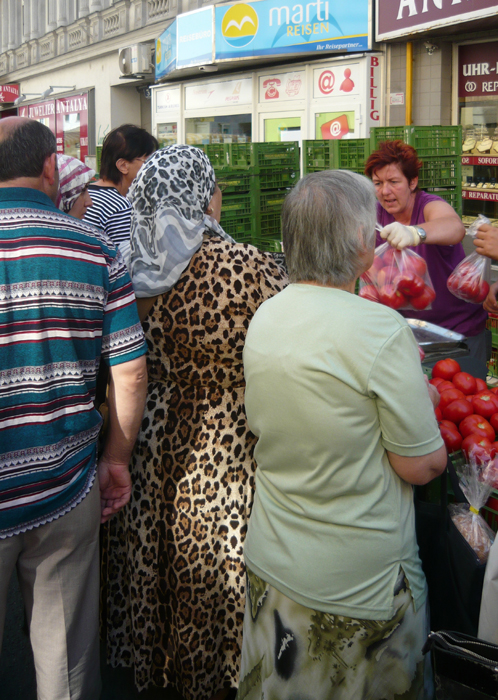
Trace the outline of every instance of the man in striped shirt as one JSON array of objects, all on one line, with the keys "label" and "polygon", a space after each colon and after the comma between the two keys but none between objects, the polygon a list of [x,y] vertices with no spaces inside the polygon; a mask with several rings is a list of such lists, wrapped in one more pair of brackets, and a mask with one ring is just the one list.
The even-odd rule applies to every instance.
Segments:
[{"label": "man in striped shirt", "polygon": [[[13,116],[0,121],[0,643],[2,637],[9,580],[16,566],[24,600],[36,667],[38,698],[43,700],[98,699],[100,690],[98,626],[99,562],[98,550],[99,526],[128,501],[131,489],[128,464],[143,412],[146,389],[145,344],[128,273],[115,248],[100,231],[58,210],[54,205],[58,184],[55,136],[46,126],[28,119]],[[94,406],[96,375],[101,358],[109,365],[111,378],[109,397],[110,427],[102,454],[97,463],[97,441],[102,419]]]}]

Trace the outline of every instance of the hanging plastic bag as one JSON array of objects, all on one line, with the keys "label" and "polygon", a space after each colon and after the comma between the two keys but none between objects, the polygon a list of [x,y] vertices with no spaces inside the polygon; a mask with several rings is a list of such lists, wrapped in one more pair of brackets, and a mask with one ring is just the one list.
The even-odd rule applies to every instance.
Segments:
[{"label": "hanging plastic bag", "polygon": [[456,468],[461,489],[468,501],[468,504],[449,504],[449,510],[454,524],[476,553],[481,563],[486,562],[495,537],[494,533],[479,513],[480,509],[485,505],[493,488],[493,484],[489,477],[488,462],[476,451],[470,451],[468,462]]},{"label": "hanging plastic bag", "polygon": [[[458,298],[471,303],[478,304],[482,304],[485,300],[489,292],[489,288],[491,264],[490,259],[474,251],[466,257],[458,264],[449,277],[447,281],[447,286],[450,292]],[[478,229],[481,224],[490,224],[489,220],[480,214],[475,221],[470,226],[466,235],[475,238]]]},{"label": "hanging plastic bag", "polygon": [[375,252],[374,261],[370,269],[361,275],[359,295],[367,299],[381,303],[394,309],[402,309],[421,310],[430,309],[436,295],[430,278],[425,260],[411,249],[407,248],[400,251],[393,248],[386,242],[376,248]]}]

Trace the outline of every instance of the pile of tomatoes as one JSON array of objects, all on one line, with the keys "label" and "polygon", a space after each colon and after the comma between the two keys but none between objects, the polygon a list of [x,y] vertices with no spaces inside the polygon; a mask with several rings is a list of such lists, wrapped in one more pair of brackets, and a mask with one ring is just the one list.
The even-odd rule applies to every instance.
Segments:
[{"label": "pile of tomatoes", "polygon": [[491,460],[498,452],[498,442],[495,437],[498,430],[498,388],[489,389],[484,380],[474,377],[466,372],[462,372],[457,360],[447,358],[436,363],[433,368],[430,383],[436,387],[440,395],[440,402],[435,411],[442,437],[449,453],[462,449],[467,459],[471,451],[477,461],[482,463]]},{"label": "pile of tomatoes", "polygon": [[378,302],[396,310],[402,308],[412,308],[416,310],[426,309],[435,299],[434,289],[426,283],[427,275],[427,265],[424,259],[411,251],[410,255],[405,254],[401,257],[402,253],[389,247],[381,254],[375,254],[373,263],[369,270],[360,277],[361,283],[359,295],[372,301]]},{"label": "pile of tomatoes", "polygon": [[467,258],[461,262],[447,280],[447,287],[457,297],[471,303],[481,304],[485,301],[490,289],[488,282],[484,278],[479,265],[472,261],[472,254],[467,261]]}]

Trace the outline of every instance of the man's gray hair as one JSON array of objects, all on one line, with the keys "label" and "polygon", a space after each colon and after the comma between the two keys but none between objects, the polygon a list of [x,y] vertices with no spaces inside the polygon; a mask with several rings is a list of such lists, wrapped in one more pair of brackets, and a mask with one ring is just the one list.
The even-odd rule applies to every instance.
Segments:
[{"label": "man's gray hair", "polygon": [[343,286],[353,282],[362,270],[362,255],[374,246],[376,215],[376,197],[373,183],[364,176],[345,170],[330,170],[307,175],[299,181],[287,196],[282,207],[282,229],[284,250],[290,282],[312,281],[335,286]]}]

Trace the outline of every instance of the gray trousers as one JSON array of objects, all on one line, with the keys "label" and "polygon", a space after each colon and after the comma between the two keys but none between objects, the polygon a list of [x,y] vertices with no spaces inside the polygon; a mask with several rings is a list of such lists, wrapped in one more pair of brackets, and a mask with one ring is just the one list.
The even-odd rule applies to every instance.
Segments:
[{"label": "gray trousers", "polygon": [[25,533],[0,540],[0,646],[3,633],[9,583],[15,566],[25,607],[36,671],[38,700],[99,700],[101,689],[100,680],[98,622],[99,592],[99,548],[100,496],[97,478],[91,490],[81,503],[65,515],[52,522],[33,529]]}]

